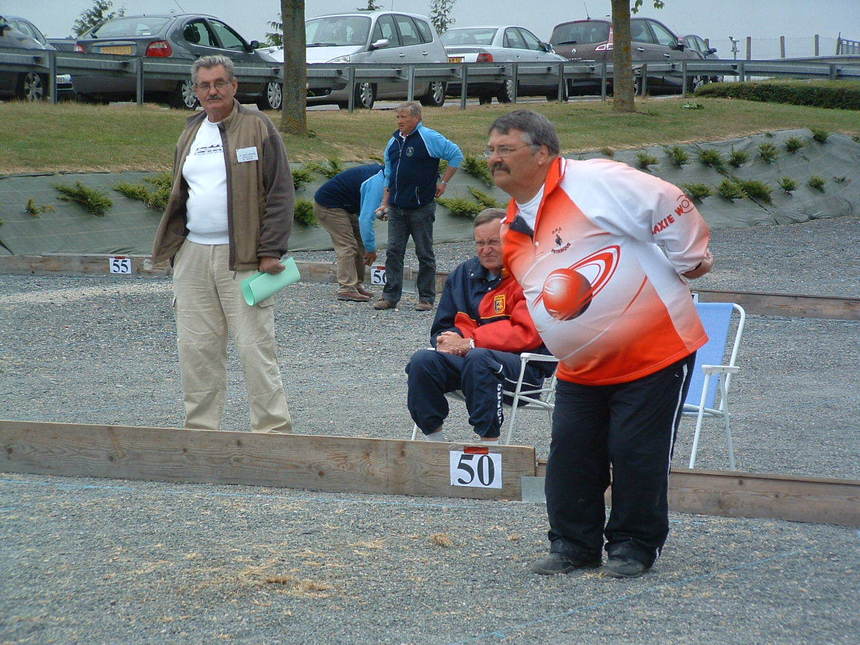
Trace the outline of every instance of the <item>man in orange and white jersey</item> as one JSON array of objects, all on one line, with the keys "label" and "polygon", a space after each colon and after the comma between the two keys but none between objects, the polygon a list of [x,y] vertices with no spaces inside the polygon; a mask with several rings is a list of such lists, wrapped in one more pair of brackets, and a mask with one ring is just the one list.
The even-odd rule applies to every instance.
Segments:
[{"label": "man in orange and white jersey", "polygon": [[[673,444],[696,351],[707,341],[686,281],[709,272],[713,262],[709,249],[710,229],[689,199],[678,187],[621,163],[605,160],[573,161],[559,156],[560,144],[553,125],[540,114],[520,109],[497,119],[490,128],[486,155],[495,183],[512,197],[503,226],[504,264],[523,288],[530,314],[548,349],[560,360],[546,486],[551,553],[531,566],[534,573],[551,574],[601,566],[603,548],[607,553],[606,574],[616,577],[636,577],[651,569],[668,536],[668,477]],[[604,491],[612,483],[612,510],[605,525]]]}]

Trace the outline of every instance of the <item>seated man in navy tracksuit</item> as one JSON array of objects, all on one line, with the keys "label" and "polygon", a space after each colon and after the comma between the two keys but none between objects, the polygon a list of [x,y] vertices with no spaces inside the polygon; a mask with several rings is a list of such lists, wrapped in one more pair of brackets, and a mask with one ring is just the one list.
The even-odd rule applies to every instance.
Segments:
[{"label": "seated man in navy tracksuit", "polygon": [[[431,343],[435,349],[418,350],[405,368],[408,375],[408,408],[412,418],[428,440],[442,441],[442,425],[449,409],[444,393],[456,390],[463,391],[469,415],[469,422],[483,441],[498,441],[503,420],[501,391],[507,386],[511,389],[520,375],[520,352],[547,353],[528,311],[522,289],[512,277],[503,274],[500,223],[506,212],[500,209],[486,209],[475,218],[474,227],[477,256],[459,265],[448,277],[431,330]],[[525,382],[536,387],[556,368],[554,363],[539,363],[526,367]]]}]

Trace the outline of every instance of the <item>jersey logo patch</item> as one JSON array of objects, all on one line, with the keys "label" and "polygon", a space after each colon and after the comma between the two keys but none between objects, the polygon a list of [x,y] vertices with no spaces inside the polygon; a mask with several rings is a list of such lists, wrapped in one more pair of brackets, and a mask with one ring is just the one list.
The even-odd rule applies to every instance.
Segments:
[{"label": "jersey logo patch", "polygon": [[494,296],[493,303],[493,310],[495,314],[501,314],[505,312],[506,300],[505,294],[498,294]]}]

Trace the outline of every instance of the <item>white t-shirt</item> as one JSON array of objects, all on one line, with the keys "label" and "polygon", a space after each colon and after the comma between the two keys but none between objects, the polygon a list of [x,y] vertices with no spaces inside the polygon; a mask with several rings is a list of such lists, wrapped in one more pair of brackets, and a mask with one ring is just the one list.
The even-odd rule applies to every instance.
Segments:
[{"label": "white t-shirt", "polygon": [[183,166],[182,174],[189,186],[189,195],[186,206],[187,216],[188,240],[199,244],[216,245],[229,243],[228,226],[228,200],[226,180],[226,163],[219,129],[217,124],[205,118],[195,137]]},{"label": "white t-shirt", "polygon": [[543,184],[537,194],[527,202],[523,203],[515,202],[519,210],[519,213],[532,229],[534,230],[538,209],[544,194],[544,188]]}]

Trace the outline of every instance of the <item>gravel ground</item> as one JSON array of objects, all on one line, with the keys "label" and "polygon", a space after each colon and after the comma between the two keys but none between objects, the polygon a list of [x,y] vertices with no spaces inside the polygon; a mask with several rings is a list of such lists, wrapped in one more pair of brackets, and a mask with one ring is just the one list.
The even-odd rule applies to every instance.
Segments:
[{"label": "gravel ground", "polygon": [[[526,564],[545,549],[545,510],[534,504],[312,493],[303,491],[1,475],[0,490],[0,643],[245,642],[385,643],[516,642],[856,643],[858,639],[858,533],[851,528],[673,514],[671,540],[653,575],[624,583],[590,573],[548,579],[527,575]],[[165,278],[53,275],[0,277],[0,418],[126,425],[179,426],[182,420],[170,285]],[[740,470],[859,479],[857,364],[860,322],[749,316],[733,398],[737,459]],[[403,367],[411,351],[424,345],[432,314],[412,311],[408,297],[398,311],[375,312],[369,305],[336,302],[333,285],[301,283],[288,288],[276,314],[281,361],[297,433],[403,438],[409,435]],[[793,225],[716,231],[713,238],[719,269],[699,285],[704,288],[857,296],[857,217]],[[231,354],[226,429],[247,430],[246,404],[236,357]],[[543,414],[523,415],[517,441],[546,454],[549,427]],[[718,433],[705,432],[697,466],[708,469],[727,467]],[[471,251],[468,244],[439,246],[439,269],[450,269]],[[462,407],[454,407],[446,432],[463,439],[469,436]],[[685,422],[675,463],[683,464],[688,453],[691,425]]]}]

